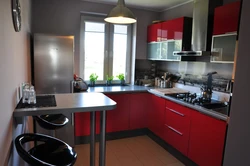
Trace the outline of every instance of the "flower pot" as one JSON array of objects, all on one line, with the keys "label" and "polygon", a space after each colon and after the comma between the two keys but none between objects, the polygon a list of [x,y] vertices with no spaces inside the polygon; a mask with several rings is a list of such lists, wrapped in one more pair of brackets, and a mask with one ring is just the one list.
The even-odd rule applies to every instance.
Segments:
[{"label": "flower pot", "polygon": [[106,85],[109,86],[111,85],[112,81],[110,80],[106,80]]},{"label": "flower pot", "polygon": [[95,86],[95,81],[90,81],[90,85],[88,86],[93,87]]},{"label": "flower pot", "polygon": [[125,80],[120,80],[121,87],[122,86],[126,85],[125,84]]}]

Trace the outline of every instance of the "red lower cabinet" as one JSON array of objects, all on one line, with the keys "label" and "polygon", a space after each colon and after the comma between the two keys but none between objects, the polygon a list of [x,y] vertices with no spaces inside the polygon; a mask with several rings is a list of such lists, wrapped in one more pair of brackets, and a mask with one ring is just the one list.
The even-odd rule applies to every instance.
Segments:
[{"label": "red lower cabinet", "polygon": [[[90,112],[85,112],[87,113],[75,113],[75,136],[89,136],[90,134]],[[100,112],[97,112],[96,115],[96,133],[99,134],[100,132]]]},{"label": "red lower cabinet", "polygon": [[225,135],[226,133],[226,129],[227,123],[223,121],[219,120],[216,119],[200,113],[196,111],[192,111],[191,114],[191,120],[190,137],[189,144],[188,157],[200,166],[221,166],[222,164],[223,152]]},{"label": "red lower cabinet", "polygon": [[132,130],[136,129],[147,128],[148,118],[148,113],[150,108],[151,102],[150,97],[151,99],[151,94],[147,93],[132,93],[134,94],[130,94],[130,107],[129,112],[130,110],[129,119],[129,129]]},{"label": "red lower cabinet", "polygon": [[106,131],[109,132],[114,132],[126,130],[129,130],[129,113],[130,105],[130,94],[104,94],[106,95],[117,103],[117,108],[113,110],[109,111],[107,111],[107,124]]},{"label": "red lower cabinet", "polygon": [[175,148],[182,153],[187,156],[188,150],[189,137],[190,127],[190,110],[187,108],[166,100],[165,118],[164,135],[164,140]]},{"label": "red lower cabinet", "polygon": [[151,98],[151,103],[152,105],[150,111],[149,109],[148,122],[148,127],[152,132],[158,136],[163,139],[164,137],[164,119],[165,103],[165,99],[159,97],[154,95],[152,95]]}]

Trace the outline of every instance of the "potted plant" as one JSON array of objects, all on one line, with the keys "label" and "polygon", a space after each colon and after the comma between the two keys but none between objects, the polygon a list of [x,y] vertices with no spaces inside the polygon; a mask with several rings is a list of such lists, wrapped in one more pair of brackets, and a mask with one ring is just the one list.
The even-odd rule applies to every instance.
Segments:
[{"label": "potted plant", "polygon": [[98,78],[99,77],[95,74],[97,73],[93,73],[89,76],[90,82],[90,86],[93,87],[94,87],[95,83]]},{"label": "potted plant", "polygon": [[106,77],[106,85],[109,86],[110,86],[114,77],[115,76],[110,76],[110,78],[107,74]]},{"label": "potted plant", "polygon": [[125,78],[124,74],[120,74],[116,77],[120,80],[120,83],[123,87],[125,84]]}]

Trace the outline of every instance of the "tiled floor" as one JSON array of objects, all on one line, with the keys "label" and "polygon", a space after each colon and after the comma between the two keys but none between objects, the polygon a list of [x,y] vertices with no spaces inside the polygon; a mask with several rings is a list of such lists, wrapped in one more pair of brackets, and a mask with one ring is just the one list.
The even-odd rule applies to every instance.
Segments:
[{"label": "tiled floor", "polygon": [[[129,138],[110,141],[107,141],[106,158],[106,166],[185,166],[169,153],[157,144],[147,136],[139,136],[137,137]],[[89,152],[89,144],[82,145],[78,145],[74,147],[78,155],[77,160],[75,166],[90,166],[89,157],[90,159]],[[96,147],[96,166],[98,166],[98,152],[99,154],[98,148],[99,144],[97,142]]]}]

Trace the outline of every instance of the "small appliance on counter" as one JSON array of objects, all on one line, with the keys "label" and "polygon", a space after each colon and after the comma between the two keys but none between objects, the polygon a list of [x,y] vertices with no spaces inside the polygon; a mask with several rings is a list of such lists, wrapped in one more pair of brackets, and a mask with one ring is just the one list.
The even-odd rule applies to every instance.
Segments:
[{"label": "small appliance on counter", "polygon": [[72,82],[73,86],[72,84],[73,88],[73,92],[75,93],[76,92],[83,92],[88,90],[88,86],[86,82],[81,78],[75,74],[74,75],[74,81]]}]

